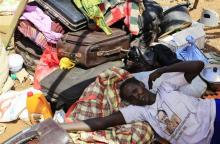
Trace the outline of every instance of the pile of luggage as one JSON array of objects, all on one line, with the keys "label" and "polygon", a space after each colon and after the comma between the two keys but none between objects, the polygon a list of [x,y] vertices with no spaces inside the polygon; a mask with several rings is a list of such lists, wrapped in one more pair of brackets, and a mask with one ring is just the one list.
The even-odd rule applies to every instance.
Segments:
[{"label": "pile of luggage", "polygon": [[[47,100],[50,104],[52,111],[48,110],[50,114],[61,109],[66,112],[74,102],[78,100],[88,86],[93,82],[100,73],[107,69],[114,67],[119,67],[124,69],[131,73],[151,70],[181,61],[190,60],[201,60],[205,63],[209,63],[207,57],[203,54],[202,50],[205,44],[205,37],[204,26],[200,23],[192,21],[189,12],[189,2],[180,4],[167,8],[162,6],[154,0],[129,0],[125,1],[115,0],[65,0],[61,1],[57,0],[36,0],[32,2],[28,2],[19,20],[14,33],[15,45],[15,52],[20,55],[23,59],[24,68],[33,76],[33,84],[34,88],[40,90],[45,95]],[[19,69],[19,71],[11,72],[11,77],[19,78],[17,72],[22,71],[22,75],[27,73]],[[31,128],[36,131],[40,127],[35,127]],[[50,120],[51,125],[55,125]],[[43,128],[46,124],[42,123]]]},{"label": "pile of luggage", "polygon": [[[166,46],[162,46],[163,48],[152,46],[152,42],[160,41],[160,38],[191,25],[192,21],[187,8],[190,4],[180,4],[165,10],[155,1],[119,1],[115,0],[94,2],[94,1],[76,1],[67,0],[63,1],[49,0],[37,0],[34,2],[28,3],[19,21],[17,29],[15,33],[16,53],[20,54],[24,59],[24,64],[27,71],[35,75],[35,79],[34,86],[45,92],[48,97],[49,101],[55,103],[55,109],[61,108],[63,104],[57,106],[57,102],[72,104],[81,94],[84,88],[91,83],[81,84],[85,80],[96,77],[102,71],[115,65],[112,61],[124,59],[118,62],[120,66],[126,68],[130,71],[136,71],[150,70],[155,68],[155,64],[158,59],[164,55],[164,51],[168,51],[167,58],[171,56],[171,58],[164,60],[160,60],[162,66],[174,61],[172,55],[172,51]],[[76,67],[69,71],[61,70],[53,71],[50,67],[59,65],[60,62],[65,66],[69,63],[68,70],[76,65]],[[49,52],[54,51],[53,60],[49,59],[51,65],[47,69],[45,66],[48,60],[48,56],[44,55],[45,51]],[[44,64],[42,67],[42,57],[44,57]],[[72,77],[77,77],[77,80],[72,80]],[[74,94],[74,98],[70,97]]]}]

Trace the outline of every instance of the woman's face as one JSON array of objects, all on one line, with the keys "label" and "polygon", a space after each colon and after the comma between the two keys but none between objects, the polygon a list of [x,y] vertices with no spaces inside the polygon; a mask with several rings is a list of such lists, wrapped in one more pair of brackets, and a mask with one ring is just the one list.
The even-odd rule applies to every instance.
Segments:
[{"label": "woman's face", "polygon": [[147,90],[142,82],[138,83],[140,84],[129,84],[129,85],[125,87],[126,93],[125,99],[126,97],[126,99],[130,104],[142,106],[150,104],[149,103],[149,91]]}]

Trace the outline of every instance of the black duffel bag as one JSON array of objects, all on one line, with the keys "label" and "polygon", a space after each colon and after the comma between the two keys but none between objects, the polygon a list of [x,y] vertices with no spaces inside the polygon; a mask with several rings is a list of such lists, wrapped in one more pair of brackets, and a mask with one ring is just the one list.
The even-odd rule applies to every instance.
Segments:
[{"label": "black duffel bag", "polygon": [[62,108],[65,112],[75,101],[77,101],[83,92],[85,88],[91,84],[95,80],[96,76],[105,70],[114,66],[118,67],[122,67],[123,63],[120,61],[116,61],[112,62],[108,62],[98,66],[88,69],[84,69],[77,67],[74,68],[68,71],[59,69],[53,72],[43,79],[40,83],[42,87],[42,90],[46,96],[47,100],[51,103],[52,109],[54,111]]}]

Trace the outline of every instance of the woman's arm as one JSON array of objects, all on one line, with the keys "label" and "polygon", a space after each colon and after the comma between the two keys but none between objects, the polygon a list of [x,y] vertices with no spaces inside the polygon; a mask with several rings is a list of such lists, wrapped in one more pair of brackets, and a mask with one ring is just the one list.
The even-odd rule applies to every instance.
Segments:
[{"label": "woman's arm", "polygon": [[186,62],[181,62],[173,64],[174,65],[167,66],[160,68],[157,69],[157,70],[150,74],[148,82],[150,90],[152,87],[152,82],[156,80],[158,78],[164,73],[171,72],[181,72],[185,73],[184,76],[188,83],[192,83],[191,82],[201,71],[204,67],[204,63],[201,61],[184,61]]},{"label": "woman's arm", "polygon": [[108,116],[104,117],[88,119],[88,120],[73,122],[75,123],[65,124],[67,123],[59,125],[64,129],[68,131],[93,131],[106,129],[106,128],[115,126],[124,124],[126,123],[124,118],[121,112],[119,111]]}]

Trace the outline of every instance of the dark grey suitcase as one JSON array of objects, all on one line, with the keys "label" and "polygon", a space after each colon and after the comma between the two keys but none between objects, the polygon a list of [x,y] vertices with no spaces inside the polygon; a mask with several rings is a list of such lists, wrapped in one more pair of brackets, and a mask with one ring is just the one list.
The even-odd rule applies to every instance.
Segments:
[{"label": "dark grey suitcase", "polygon": [[55,110],[62,108],[65,110],[67,110],[69,106],[77,100],[79,99],[85,88],[95,80],[96,76],[105,70],[114,66],[119,67],[123,67],[123,62],[121,61],[113,61],[115,62],[110,62],[85,70],[86,69],[77,68],[73,68],[73,69],[69,71],[61,70],[59,69],[49,75],[40,82],[42,87],[42,91],[44,92],[47,97],[47,99],[52,105],[52,109]]},{"label": "dark grey suitcase", "polygon": [[72,1],[73,0],[36,0],[37,3],[44,8],[44,10],[50,17],[55,18],[57,19],[72,31],[76,31],[81,29],[87,26],[88,22],[88,18],[79,11]]}]

